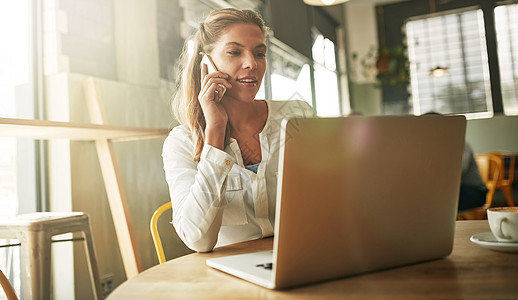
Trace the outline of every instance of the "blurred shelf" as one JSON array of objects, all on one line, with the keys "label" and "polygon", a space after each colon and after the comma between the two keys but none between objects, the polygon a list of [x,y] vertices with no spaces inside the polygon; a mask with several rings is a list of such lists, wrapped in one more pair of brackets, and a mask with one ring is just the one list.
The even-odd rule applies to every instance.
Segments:
[{"label": "blurred shelf", "polygon": [[142,139],[159,138],[167,135],[170,130],[162,128],[149,128],[88,124],[84,124],[65,122],[61,122],[42,120],[22,119],[0,118],[0,137],[10,137],[28,139],[46,140],[51,139],[64,139],[84,141],[91,141],[105,139],[116,141],[121,141]]}]

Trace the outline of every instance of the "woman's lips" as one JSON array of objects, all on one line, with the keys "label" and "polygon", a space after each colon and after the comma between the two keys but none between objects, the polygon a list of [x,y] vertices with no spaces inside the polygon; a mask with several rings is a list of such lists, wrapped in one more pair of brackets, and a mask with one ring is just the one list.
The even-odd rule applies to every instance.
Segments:
[{"label": "woman's lips", "polygon": [[249,85],[254,86],[256,85],[258,81],[254,78],[242,78],[235,80],[239,83],[245,85]]}]

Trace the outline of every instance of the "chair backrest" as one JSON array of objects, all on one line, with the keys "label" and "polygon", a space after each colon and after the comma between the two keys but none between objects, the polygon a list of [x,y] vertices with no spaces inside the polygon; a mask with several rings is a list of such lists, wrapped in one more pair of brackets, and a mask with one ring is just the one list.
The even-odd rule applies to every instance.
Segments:
[{"label": "chair backrest", "polygon": [[160,264],[165,262],[166,260],[164,252],[163,247],[158,230],[158,221],[161,215],[166,211],[170,210],[173,206],[169,200],[168,202],[160,206],[153,214],[151,218],[150,225],[150,229],[158,259]]},{"label": "chair backrest", "polygon": [[14,289],[7,278],[1,270],[0,271],[0,285],[1,285],[8,300],[18,300]]},{"label": "chair backrest", "polygon": [[492,154],[476,154],[475,158],[479,171],[484,182],[488,188],[495,187],[498,180],[499,180],[501,167],[502,162],[500,158]]},{"label": "chair backrest", "polygon": [[502,161],[501,170],[502,170],[500,174],[499,185],[512,185],[513,181],[514,181],[515,155],[513,154],[507,154],[503,152],[500,152],[497,151],[489,153],[496,156]]}]

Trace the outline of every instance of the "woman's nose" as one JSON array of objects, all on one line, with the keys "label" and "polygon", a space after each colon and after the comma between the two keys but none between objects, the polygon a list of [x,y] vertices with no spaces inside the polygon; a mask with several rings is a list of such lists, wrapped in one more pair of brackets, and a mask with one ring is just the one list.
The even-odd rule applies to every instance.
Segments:
[{"label": "woman's nose", "polygon": [[253,70],[257,68],[257,63],[253,54],[251,53],[244,55],[243,68],[246,69],[251,69]]}]

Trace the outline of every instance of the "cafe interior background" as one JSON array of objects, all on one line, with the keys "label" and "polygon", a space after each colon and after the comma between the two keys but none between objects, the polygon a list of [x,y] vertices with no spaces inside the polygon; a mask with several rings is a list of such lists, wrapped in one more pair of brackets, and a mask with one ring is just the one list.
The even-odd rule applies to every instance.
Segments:
[{"label": "cafe interior background", "polygon": [[[268,68],[258,97],[277,100],[302,99],[311,104],[319,116],[337,116],[357,112],[367,116],[412,114],[419,115],[431,111],[447,114],[463,114],[468,118],[466,138],[477,154],[492,151],[518,152],[518,2],[483,0],[353,0],[329,7],[310,6],[299,0],[26,0],[4,2],[0,11],[0,118],[37,119],[76,123],[90,123],[83,84],[87,78],[94,78],[104,105],[107,124],[147,128],[171,128],[176,125],[170,110],[170,96],[174,89],[175,67],[184,42],[211,9],[225,7],[250,8],[260,11],[274,32],[269,38]],[[107,292],[126,280],[123,264],[94,141],[71,141],[67,139],[36,140],[0,137],[0,217],[37,211],[81,211],[89,214],[101,278]],[[162,168],[161,151],[164,136],[113,143],[116,157],[144,270],[158,263],[149,229],[149,221],[154,210],[170,199]],[[53,296],[59,299],[91,299],[92,295],[85,255],[80,243],[53,243]],[[0,248],[0,268],[6,270],[15,288],[20,289],[19,247]],[[162,231],[167,260],[190,253],[171,229]]]}]

